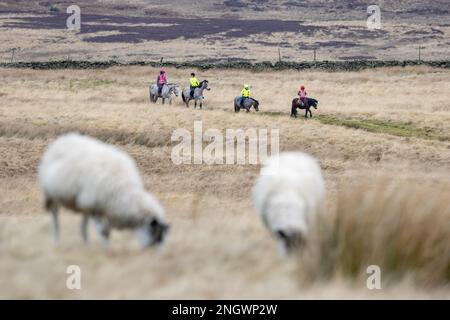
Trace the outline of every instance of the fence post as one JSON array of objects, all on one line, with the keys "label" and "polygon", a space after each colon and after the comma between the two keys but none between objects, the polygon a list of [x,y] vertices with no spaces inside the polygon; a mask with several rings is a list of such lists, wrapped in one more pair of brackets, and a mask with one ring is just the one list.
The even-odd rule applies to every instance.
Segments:
[{"label": "fence post", "polygon": [[11,63],[13,63],[14,59],[15,52],[16,48],[12,48],[11,51],[12,51],[11,58]]},{"label": "fence post", "polygon": [[421,62],[421,49],[424,49],[425,47],[419,45],[418,50],[418,61]]}]

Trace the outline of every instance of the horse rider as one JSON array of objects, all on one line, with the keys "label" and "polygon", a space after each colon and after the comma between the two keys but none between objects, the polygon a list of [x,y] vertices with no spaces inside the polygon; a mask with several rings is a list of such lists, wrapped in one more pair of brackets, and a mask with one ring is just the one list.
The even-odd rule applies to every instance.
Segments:
[{"label": "horse rider", "polygon": [[191,73],[190,84],[190,97],[193,98],[194,98],[194,93],[195,89],[199,87],[200,86],[200,82],[199,81],[196,77],[195,73]]},{"label": "horse rider", "polygon": [[242,109],[245,100],[250,97],[250,88],[248,84],[245,84],[243,90],[242,88],[241,95],[240,106]]},{"label": "horse rider", "polygon": [[163,86],[167,84],[167,79],[166,74],[164,69],[161,69],[159,74],[157,78],[157,82],[158,91],[158,95],[161,95]]},{"label": "horse rider", "polygon": [[306,94],[305,87],[306,86],[302,85],[300,87],[300,91],[298,93],[299,97],[299,101],[302,106],[305,106],[306,98],[307,92]]}]

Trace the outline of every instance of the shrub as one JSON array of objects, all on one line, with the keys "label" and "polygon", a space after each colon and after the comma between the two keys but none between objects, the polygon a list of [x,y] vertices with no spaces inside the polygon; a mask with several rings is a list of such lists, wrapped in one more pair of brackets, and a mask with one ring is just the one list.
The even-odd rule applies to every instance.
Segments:
[{"label": "shrub", "polygon": [[374,186],[359,185],[339,193],[336,208],[327,215],[321,215],[316,222],[312,237],[307,246],[299,255],[301,279],[310,281],[340,277],[356,280],[367,278],[366,269],[369,265],[378,265],[381,269],[382,282],[397,281],[407,278],[424,286],[443,285],[450,285],[450,200],[449,202],[450,186],[445,184],[393,182],[388,179],[383,179],[376,182]]}]

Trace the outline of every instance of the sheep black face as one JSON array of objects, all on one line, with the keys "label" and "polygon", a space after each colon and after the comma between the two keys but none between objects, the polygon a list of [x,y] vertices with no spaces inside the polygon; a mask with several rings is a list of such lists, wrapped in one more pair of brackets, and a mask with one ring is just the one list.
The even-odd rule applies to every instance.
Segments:
[{"label": "sheep black face", "polygon": [[143,227],[139,228],[137,234],[142,246],[147,247],[157,245],[159,245],[163,243],[166,237],[170,227],[168,224],[162,223],[157,220],[154,217],[151,221],[147,222]]},{"label": "sheep black face", "polygon": [[304,237],[299,233],[288,233],[284,231],[280,230],[276,232],[276,233],[280,246],[280,251],[285,254],[291,253],[294,250],[304,245],[305,241]]},{"label": "sheep black face", "polygon": [[153,219],[150,224],[149,229],[149,234],[151,241],[150,245],[155,244],[159,244],[163,242],[167,234],[169,229],[169,225],[162,223],[160,223],[157,219]]}]

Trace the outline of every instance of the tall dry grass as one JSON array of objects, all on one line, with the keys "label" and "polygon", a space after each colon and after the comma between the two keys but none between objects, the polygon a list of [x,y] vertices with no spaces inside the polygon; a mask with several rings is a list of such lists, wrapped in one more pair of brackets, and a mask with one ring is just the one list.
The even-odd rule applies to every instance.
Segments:
[{"label": "tall dry grass", "polygon": [[[332,215],[321,225],[330,231],[319,234],[324,243],[345,226],[352,216],[335,226],[337,202],[346,194],[358,205],[363,193],[342,192],[357,181],[364,181],[375,173],[393,172],[392,179],[414,181],[421,179],[446,182],[450,171],[450,146],[448,141],[427,140],[416,137],[408,138],[320,123],[315,116],[334,116],[342,120],[350,116],[363,120],[411,122],[414,127],[429,127],[447,133],[450,127],[450,92],[445,91],[450,75],[449,71],[426,68],[392,68],[343,73],[307,72],[250,72],[239,70],[219,70],[197,71],[200,78],[210,80],[212,90],[205,93],[207,104],[204,110],[187,109],[178,98],[172,106],[148,103],[148,84],[159,70],[145,67],[120,67],[103,70],[59,70],[49,71],[6,69],[0,70],[0,181],[0,298],[192,298],[230,299],[235,298],[287,299],[298,298],[450,298],[450,288],[424,287],[411,283],[383,284],[383,291],[368,290],[365,286],[367,276],[363,264],[348,283],[338,278],[345,273],[338,258],[326,255],[337,252],[336,243],[321,250],[319,245],[308,247],[310,254],[324,254],[323,262],[311,260],[309,269],[301,273],[315,282],[307,289],[295,280],[299,273],[297,259],[283,259],[277,255],[275,243],[252,209],[249,195],[260,166],[249,165],[229,166],[189,165],[175,166],[171,160],[171,134],[175,129],[184,128],[193,133],[193,121],[202,120],[204,129],[280,129],[280,151],[305,151],[320,160],[327,186]],[[163,250],[140,251],[131,232],[113,232],[110,251],[103,251],[94,231],[92,247],[82,247],[79,232],[79,217],[68,213],[61,214],[61,243],[59,247],[51,246],[49,217],[42,212],[41,194],[36,179],[37,167],[46,146],[57,136],[68,131],[79,131],[119,146],[136,159],[146,187],[161,200],[173,227]],[[289,105],[299,83],[305,81],[311,95],[320,99],[319,109],[313,111],[315,118],[306,120],[289,118]],[[253,85],[252,95],[260,99],[262,112],[234,114],[232,101],[245,81]],[[65,288],[66,266],[79,263],[83,271],[82,290],[74,292]],[[170,80],[186,86],[191,70],[168,68]],[[432,98],[430,107],[412,104],[422,93]],[[374,187],[361,183],[369,198],[377,205]],[[444,226],[445,218],[433,222],[431,227],[424,223],[424,233],[436,226]],[[435,251],[444,252],[441,247],[426,245],[435,250],[421,253],[436,257]],[[419,263],[413,277],[429,270]],[[411,262],[397,272],[409,271],[415,265]],[[388,280],[388,273],[382,265],[382,281]],[[366,256],[369,264],[382,263]],[[352,285],[360,277],[362,288]],[[411,233],[422,240],[425,235]],[[275,80],[277,94],[271,88]],[[408,261],[401,256],[397,255],[399,261]],[[339,243],[346,250],[350,245]],[[420,85],[421,92],[413,90]]]},{"label": "tall dry grass", "polygon": [[450,191],[450,185],[434,184],[427,182],[412,183],[407,181],[402,182],[384,178],[377,180],[375,184],[360,183],[350,188],[342,188],[338,195],[335,209],[329,214],[319,216],[311,241],[304,252],[300,254],[300,273],[303,280],[314,281],[335,278],[344,278],[356,280],[367,278],[367,266],[376,265],[380,267],[382,283],[401,281],[407,279],[426,287],[450,285],[450,202],[448,198]]}]

